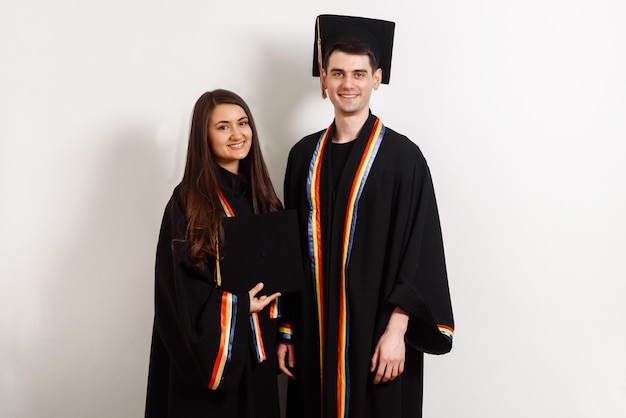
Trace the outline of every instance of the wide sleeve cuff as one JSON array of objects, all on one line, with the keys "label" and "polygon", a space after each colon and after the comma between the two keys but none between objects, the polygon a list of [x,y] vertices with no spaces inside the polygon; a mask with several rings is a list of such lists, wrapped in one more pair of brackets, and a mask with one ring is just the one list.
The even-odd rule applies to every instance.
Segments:
[{"label": "wide sleeve cuff", "polygon": [[279,324],[278,331],[278,340],[281,342],[293,344],[293,332],[292,327],[290,323],[283,322]]},{"label": "wide sleeve cuff", "polygon": [[397,285],[388,299],[389,303],[402,309],[410,315],[409,326],[406,335],[407,342],[420,351],[426,352],[432,354],[443,354],[449,352],[452,347],[454,329],[452,320],[447,320],[443,318],[434,318],[431,310],[421,297],[409,286],[401,283]]}]

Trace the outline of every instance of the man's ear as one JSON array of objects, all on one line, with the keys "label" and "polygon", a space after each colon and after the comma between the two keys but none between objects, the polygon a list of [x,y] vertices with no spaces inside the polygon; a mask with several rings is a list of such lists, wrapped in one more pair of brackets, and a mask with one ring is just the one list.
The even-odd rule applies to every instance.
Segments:
[{"label": "man's ear", "polygon": [[325,71],[322,67],[319,72],[320,82],[320,86],[321,90],[322,98],[325,99],[327,98],[326,87],[326,73]]},{"label": "man's ear", "polygon": [[382,70],[383,69],[379,68],[374,72],[373,77],[373,89],[376,90],[378,89],[382,81]]}]

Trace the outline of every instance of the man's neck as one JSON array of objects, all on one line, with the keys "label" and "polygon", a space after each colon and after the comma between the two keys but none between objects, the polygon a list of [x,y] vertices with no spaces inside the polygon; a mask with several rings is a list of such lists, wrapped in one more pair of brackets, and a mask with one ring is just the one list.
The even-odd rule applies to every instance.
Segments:
[{"label": "man's neck", "polygon": [[343,115],[339,115],[335,114],[335,132],[332,141],[335,143],[346,143],[355,140],[358,136],[362,127],[365,123],[369,116],[369,110],[361,114]]}]

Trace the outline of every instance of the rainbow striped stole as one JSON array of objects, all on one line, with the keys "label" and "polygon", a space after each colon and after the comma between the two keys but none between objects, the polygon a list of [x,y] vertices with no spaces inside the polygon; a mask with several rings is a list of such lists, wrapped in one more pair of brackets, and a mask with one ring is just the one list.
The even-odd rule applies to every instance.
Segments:
[{"label": "rainbow striped stole", "polygon": [[226,217],[234,217],[235,215],[233,210],[226,199],[223,193],[219,187],[217,187],[217,192],[220,203],[223,209],[224,213]]},{"label": "rainbow striped stole", "polygon": [[307,197],[309,205],[308,230],[308,235],[309,257],[311,261],[311,270],[314,283],[314,289],[316,301],[318,324],[320,363],[320,380],[323,390],[323,378],[324,358],[323,354],[324,340],[324,335],[323,331],[324,321],[323,279],[322,275],[321,228],[320,193],[320,182],[322,163],[322,159],[329,135],[331,131],[332,124],[324,132],[319,139],[312,157],[307,178]]},{"label": "rainbow striped stole", "polygon": [[[220,266],[219,238],[216,236],[216,246],[215,244],[216,252],[216,258],[215,273],[216,279],[215,279],[217,287],[221,287],[222,283],[221,269]],[[226,217],[234,217],[234,212],[229,204],[226,199],[218,185],[216,190],[223,210]]]},{"label": "rainbow striped stole", "polygon": [[[347,290],[347,269],[349,264],[357,218],[359,201],[367,179],[385,133],[385,128],[380,119],[376,118],[368,139],[353,180],[348,199],[342,236],[342,248],[340,280],[339,309],[338,361],[336,381],[337,385],[337,395],[336,399],[337,417],[347,417],[349,412],[349,403],[350,381],[348,356],[349,342],[349,312]],[[307,196],[309,204],[308,234],[309,252],[317,306],[320,361],[320,369],[321,393],[324,393],[323,373],[325,361],[324,356],[324,306],[323,293],[321,224],[320,211],[320,181],[324,151],[327,144],[332,126],[331,124],[321,135],[311,160],[307,180]]]}]

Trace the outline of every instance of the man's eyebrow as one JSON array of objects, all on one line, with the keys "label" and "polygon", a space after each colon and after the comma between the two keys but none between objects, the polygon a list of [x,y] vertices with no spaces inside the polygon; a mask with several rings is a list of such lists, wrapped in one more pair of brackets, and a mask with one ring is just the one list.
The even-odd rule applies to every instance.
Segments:
[{"label": "man's eyebrow", "polygon": [[332,72],[344,72],[342,73],[349,72],[353,72],[351,73],[360,72],[368,72],[368,69],[366,68],[359,69],[355,69],[348,71],[345,70],[340,68],[331,68],[327,71]]}]

